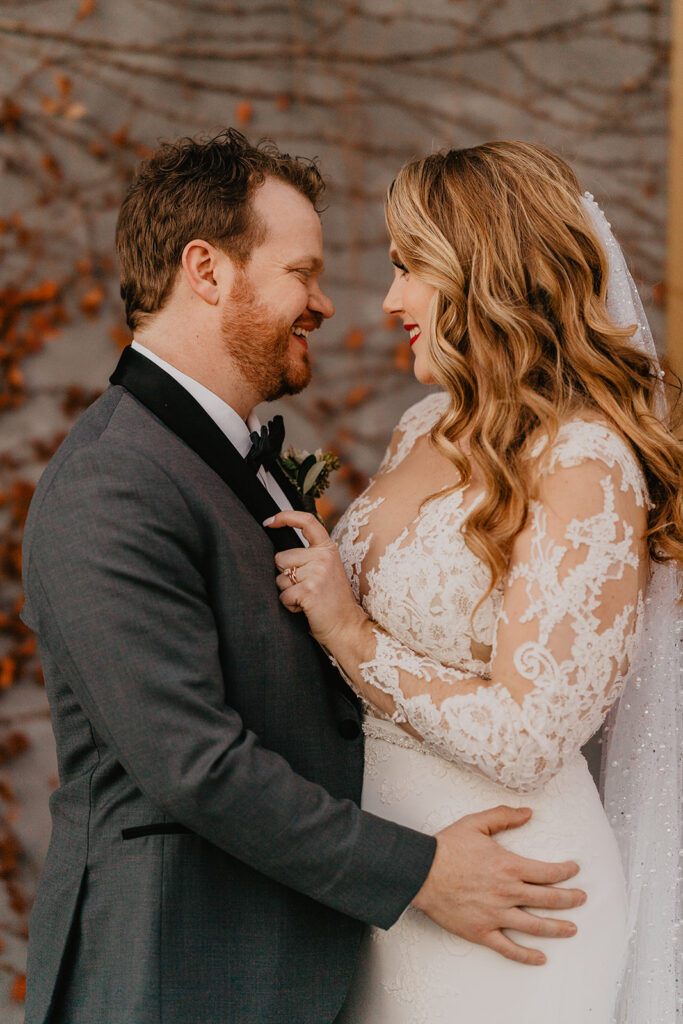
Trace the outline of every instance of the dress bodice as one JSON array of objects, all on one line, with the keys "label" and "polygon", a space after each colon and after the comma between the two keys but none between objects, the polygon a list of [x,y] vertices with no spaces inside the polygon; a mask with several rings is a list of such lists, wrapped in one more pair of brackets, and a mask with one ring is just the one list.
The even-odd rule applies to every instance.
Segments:
[{"label": "dress bodice", "polygon": [[[647,490],[638,462],[626,441],[606,421],[578,417],[562,425],[552,445],[540,437],[531,453],[541,485],[538,499],[531,500],[527,524],[515,541],[507,575],[489,594],[489,570],[467,545],[460,527],[483,493],[475,478],[460,489],[450,462],[430,448],[429,433],[447,406],[445,393],[429,395],[403,415],[377,474],[340,520],[334,534],[354,593],[377,626],[375,656],[359,668],[365,681],[393,697],[396,723],[408,723],[434,752],[477,769],[511,788],[529,790],[558,772],[569,753],[576,753],[599,726],[607,710],[621,692],[636,638],[648,561],[643,539]],[[523,689],[523,699],[512,697],[510,682]],[[443,478],[433,475],[439,459]],[[424,491],[424,466],[431,485]]]},{"label": "dress bodice", "polygon": [[425,502],[413,520],[405,524],[377,550],[385,497],[381,494],[383,478],[394,471],[410,453],[418,439],[426,436],[447,404],[447,395],[437,392],[412,407],[403,416],[378,471],[364,493],[348,509],[333,532],[355,595],[369,616],[394,637],[449,666],[465,668],[486,678],[503,589],[500,584],[486,597],[489,576],[485,567],[466,545],[460,528],[473,503],[460,488]]}]

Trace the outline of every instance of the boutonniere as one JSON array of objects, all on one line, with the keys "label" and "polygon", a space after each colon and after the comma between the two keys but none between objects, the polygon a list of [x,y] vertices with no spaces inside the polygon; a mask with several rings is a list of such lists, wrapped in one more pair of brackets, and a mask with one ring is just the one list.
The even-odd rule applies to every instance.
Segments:
[{"label": "boutonniere", "polygon": [[337,470],[341,464],[339,458],[331,452],[323,452],[321,448],[312,453],[291,446],[278,457],[278,463],[287,477],[298,491],[307,510],[317,515],[315,504],[315,498],[320,497],[329,485],[331,473]]}]

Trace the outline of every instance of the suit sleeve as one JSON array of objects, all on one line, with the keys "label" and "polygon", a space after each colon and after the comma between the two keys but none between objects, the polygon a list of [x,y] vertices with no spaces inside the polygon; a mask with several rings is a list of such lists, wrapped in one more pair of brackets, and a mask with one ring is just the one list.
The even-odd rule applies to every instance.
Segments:
[{"label": "suit sleeve", "polygon": [[264,748],[226,703],[214,616],[206,587],[200,531],[178,488],[162,468],[140,453],[98,442],[75,451],[60,468],[33,514],[30,546],[25,553],[25,580],[31,623],[54,657],[69,671],[72,688],[99,737],[113,752],[140,790],[165,814],[270,877],[344,913],[385,928],[392,924],[417,892],[430,869],[435,847],[434,839],[362,812],[353,801],[333,799],[323,788],[297,775],[281,756]]}]

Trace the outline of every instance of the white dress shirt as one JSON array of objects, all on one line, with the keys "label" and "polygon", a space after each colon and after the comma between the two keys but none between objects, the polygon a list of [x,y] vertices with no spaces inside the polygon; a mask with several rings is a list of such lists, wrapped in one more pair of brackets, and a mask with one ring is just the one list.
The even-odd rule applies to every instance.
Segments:
[{"label": "white dress shirt", "polygon": [[[237,412],[222,399],[203,385],[179,370],[133,339],[132,348],[160,367],[180,384],[199,404],[224,434],[244,459],[252,446],[251,433],[255,431],[260,434],[261,424],[253,409],[245,422]],[[276,480],[264,467],[259,466],[257,477],[281,510],[293,509],[291,503]],[[299,530],[295,530],[306,547],[307,542]]]}]

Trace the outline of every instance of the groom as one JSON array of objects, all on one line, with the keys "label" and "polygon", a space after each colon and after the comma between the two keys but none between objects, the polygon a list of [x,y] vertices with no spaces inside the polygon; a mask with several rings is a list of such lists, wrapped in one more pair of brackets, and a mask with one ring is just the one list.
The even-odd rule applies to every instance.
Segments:
[{"label": "groom", "polygon": [[[490,835],[525,823],[529,812],[500,808],[458,821],[435,839],[359,811],[364,747],[356,701],[309,635],[304,616],[292,616],[279,604],[272,554],[302,542],[291,530],[266,531],[262,520],[299,501],[265,450],[250,452],[257,403],[301,390],[309,381],[308,337],[334,310],[321,288],[322,238],[316,207],[323,185],[315,167],[268,148],[253,148],[235,131],[209,141],[165,145],[144,165],[122,205],[116,236],[127,317],[137,340],[123,353],[109,389],[81,418],[43,476],[31,507],[24,540],[25,620],[38,635],[57,744],[61,783],[51,799],[53,834],[30,926],[26,1024],[321,1024],[335,1020],[350,981],[364,922],[388,928],[411,901],[445,927],[524,963],[541,961],[501,933],[515,906],[567,908],[583,901],[577,891],[551,887],[575,874],[575,865],[540,865],[505,852]],[[526,915],[529,934],[570,935],[572,925]]]}]

